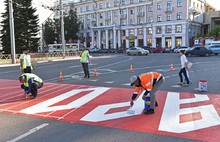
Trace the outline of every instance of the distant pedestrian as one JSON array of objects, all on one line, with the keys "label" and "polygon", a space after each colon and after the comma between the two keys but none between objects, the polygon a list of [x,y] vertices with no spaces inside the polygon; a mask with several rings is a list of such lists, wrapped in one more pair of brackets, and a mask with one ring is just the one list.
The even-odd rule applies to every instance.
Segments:
[{"label": "distant pedestrian", "polygon": [[90,59],[89,55],[90,57],[88,49],[84,48],[86,47],[84,45],[82,48],[82,51],[80,55],[81,58],[80,61],[81,62],[84,73],[84,78],[90,78],[89,68],[88,65],[90,63]]},{"label": "distant pedestrian", "polygon": [[22,73],[31,73],[31,70],[35,69],[34,68],[32,63],[30,53],[29,55],[29,50],[28,49],[24,49],[23,54],[20,55],[20,66]]},{"label": "distant pedestrian", "polygon": [[184,75],[186,82],[185,86],[187,87],[190,86],[188,74],[187,76],[187,63],[188,61],[185,55],[185,50],[180,50],[180,56],[181,54],[180,58],[181,64],[181,69],[179,73],[180,81],[178,84],[181,85],[183,85],[183,80],[182,73]]},{"label": "distant pedestrian", "polygon": [[20,83],[22,83],[21,87],[24,91],[25,96],[27,97],[30,92],[32,94],[29,96],[34,96],[32,97],[36,98],[38,94],[38,89],[42,88],[43,86],[43,80],[41,78],[34,74],[30,73],[26,73],[22,74],[19,78]]},{"label": "distant pedestrian", "polygon": [[142,89],[146,91],[145,92],[142,97],[143,100],[145,100],[145,98],[148,94],[149,92],[150,96],[150,109],[143,113],[146,114],[154,114],[154,110],[155,106],[158,106],[158,104],[156,100],[156,93],[159,89],[162,84],[164,83],[165,79],[161,73],[155,72],[146,72],[148,73],[144,73],[137,76],[133,76],[130,78],[131,86],[135,85],[137,87],[134,90],[133,95],[130,102],[130,105],[133,106],[135,98],[136,98],[139,93]]}]

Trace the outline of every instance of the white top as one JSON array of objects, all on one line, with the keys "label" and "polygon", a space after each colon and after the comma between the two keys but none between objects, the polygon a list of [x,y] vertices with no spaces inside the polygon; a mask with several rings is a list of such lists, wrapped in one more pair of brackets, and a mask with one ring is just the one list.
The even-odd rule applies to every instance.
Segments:
[{"label": "white top", "polygon": [[185,67],[185,65],[188,61],[185,55],[181,55],[180,59],[181,61],[181,69]]},{"label": "white top", "polygon": [[21,59],[25,60],[26,66],[31,66],[31,62],[30,55],[28,54],[21,54],[20,59]]}]

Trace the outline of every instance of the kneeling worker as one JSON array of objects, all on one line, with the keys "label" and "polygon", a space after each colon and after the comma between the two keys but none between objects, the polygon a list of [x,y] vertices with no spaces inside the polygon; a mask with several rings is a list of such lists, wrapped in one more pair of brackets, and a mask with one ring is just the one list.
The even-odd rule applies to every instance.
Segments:
[{"label": "kneeling worker", "polygon": [[147,90],[146,91],[142,97],[143,101],[149,92],[150,95],[150,109],[143,113],[146,114],[153,114],[154,112],[154,107],[158,105],[156,101],[156,91],[158,91],[161,85],[164,83],[165,79],[160,73],[156,72],[147,72],[149,73],[144,73],[137,76],[133,76],[130,78],[131,86],[135,85],[137,87],[134,90],[134,91],[130,105],[133,106],[135,98],[136,98],[141,89]]},{"label": "kneeling worker", "polygon": [[43,80],[41,78],[34,74],[30,73],[26,73],[22,74],[19,78],[20,83],[22,83],[21,88],[24,89],[26,97],[30,92],[32,94],[29,96],[34,96],[32,97],[36,98],[38,94],[38,89],[42,87],[43,87]]}]

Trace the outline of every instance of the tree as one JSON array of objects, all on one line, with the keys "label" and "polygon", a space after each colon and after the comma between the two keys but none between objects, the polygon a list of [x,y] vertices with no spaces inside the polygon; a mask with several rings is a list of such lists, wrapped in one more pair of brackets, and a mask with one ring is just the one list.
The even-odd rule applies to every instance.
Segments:
[{"label": "tree", "polygon": [[52,19],[48,19],[45,23],[43,30],[44,37],[43,35],[45,43],[48,45],[49,44],[53,44],[55,40],[56,33],[56,29],[54,23]]},{"label": "tree", "polygon": [[[21,53],[25,47],[26,48],[27,48],[34,52],[38,50],[39,43],[39,39],[41,39],[37,37],[39,31],[38,26],[38,20],[39,20],[37,15],[35,15],[36,10],[37,9],[32,7],[32,0],[13,0],[14,27],[15,39],[15,49],[17,53]],[[6,8],[5,13],[3,13],[3,20],[1,24],[3,28],[1,31],[2,35],[1,37],[2,41],[3,51],[8,54],[11,53],[10,38],[10,32],[8,4],[8,0],[3,1],[5,2]]]},{"label": "tree", "polygon": [[213,36],[216,37],[220,36],[220,25],[216,26],[215,25],[214,29],[213,29],[209,32],[209,36]]},{"label": "tree", "polygon": [[64,21],[65,25],[64,23],[65,39],[68,42],[73,42],[73,41],[78,39],[79,27],[78,19],[77,14],[77,12],[73,10],[70,10],[68,16],[65,16]]}]

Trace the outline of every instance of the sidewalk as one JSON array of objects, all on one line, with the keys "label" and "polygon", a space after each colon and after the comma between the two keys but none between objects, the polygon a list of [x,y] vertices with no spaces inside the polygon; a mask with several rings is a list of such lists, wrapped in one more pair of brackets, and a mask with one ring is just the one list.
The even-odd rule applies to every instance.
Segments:
[{"label": "sidewalk", "polygon": [[[52,62],[57,61],[61,61],[74,60],[78,59],[79,61],[80,57],[67,57],[63,59],[62,57],[58,57],[57,59],[53,59],[43,60],[33,60],[33,62],[38,63]],[[21,64],[19,62],[15,64],[14,64],[7,62],[1,62],[0,60],[0,67],[9,67],[14,66],[18,66]]]}]

